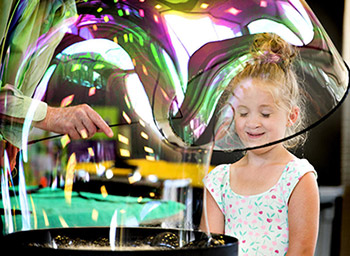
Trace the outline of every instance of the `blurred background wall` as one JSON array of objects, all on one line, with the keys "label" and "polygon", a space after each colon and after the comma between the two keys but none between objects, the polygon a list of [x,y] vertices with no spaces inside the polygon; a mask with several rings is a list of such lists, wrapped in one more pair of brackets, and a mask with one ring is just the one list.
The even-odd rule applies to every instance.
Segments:
[{"label": "blurred background wall", "polygon": [[[350,255],[350,158],[350,100],[348,96],[343,105],[326,121],[311,131],[308,143],[305,146],[305,157],[309,159],[318,171],[321,196],[321,213],[320,234],[317,255],[324,255],[325,251],[330,255]],[[338,50],[346,60],[345,49],[350,49],[349,43],[344,43],[344,40],[349,32],[350,27],[346,28],[344,21],[350,13],[346,9],[349,5],[349,0],[320,1],[312,0],[306,0],[322,24]],[[330,248],[327,248],[327,237],[330,238]],[[326,232],[333,233],[327,236]]]},{"label": "blurred background wall", "polygon": [[[350,249],[350,186],[350,101],[349,97],[348,97],[342,109],[342,146],[342,150],[341,181],[345,189],[343,208],[342,220],[341,241],[341,256],[349,255]],[[350,65],[350,0],[345,0],[344,9],[343,37],[342,39],[343,43],[343,47],[342,51],[343,57],[348,65]]]}]

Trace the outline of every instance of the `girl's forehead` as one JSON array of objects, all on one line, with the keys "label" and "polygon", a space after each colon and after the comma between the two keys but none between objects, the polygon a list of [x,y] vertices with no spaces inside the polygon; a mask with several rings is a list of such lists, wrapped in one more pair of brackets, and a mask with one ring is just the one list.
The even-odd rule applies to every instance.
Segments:
[{"label": "girl's forehead", "polygon": [[267,91],[272,88],[276,88],[277,87],[275,83],[271,81],[267,80],[264,80],[256,78],[247,78],[240,81],[235,88],[236,89],[240,88],[243,89],[250,89],[252,88],[262,90],[262,91],[265,90]]},{"label": "girl's forehead", "polygon": [[266,81],[255,79],[246,79],[244,80],[238,84],[234,90],[234,95],[236,99],[236,100],[247,101],[254,101],[252,102],[265,101],[274,102],[275,100],[274,93],[275,95],[276,86],[273,84]]}]

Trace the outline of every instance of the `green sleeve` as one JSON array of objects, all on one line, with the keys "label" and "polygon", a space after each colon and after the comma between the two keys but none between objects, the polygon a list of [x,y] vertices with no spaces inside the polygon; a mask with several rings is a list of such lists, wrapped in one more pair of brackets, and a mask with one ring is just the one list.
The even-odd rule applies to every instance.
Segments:
[{"label": "green sleeve", "polygon": [[1,105],[0,109],[0,113],[9,116],[19,118],[27,118],[28,112],[31,106],[31,111],[34,111],[33,116],[33,121],[40,121],[44,119],[46,115],[47,109],[47,103],[43,102],[24,95],[21,91],[17,90],[12,86],[8,84],[1,88],[0,97],[0,101]]},{"label": "green sleeve", "polygon": [[16,2],[15,0],[8,0],[4,1],[0,1],[0,39],[1,39],[0,43],[1,47],[6,33],[7,32],[7,28],[8,22],[14,6]]}]

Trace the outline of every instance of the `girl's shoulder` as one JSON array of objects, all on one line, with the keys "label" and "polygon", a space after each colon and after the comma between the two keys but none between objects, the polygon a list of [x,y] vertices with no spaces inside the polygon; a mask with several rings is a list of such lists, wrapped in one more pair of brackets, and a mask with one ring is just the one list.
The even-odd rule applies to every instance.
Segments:
[{"label": "girl's shoulder", "polygon": [[295,158],[294,160],[290,161],[287,165],[283,174],[282,173],[280,184],[283,188],[283,190],[285,194],[287,202],[288,202],[289,198],[291,195],[294,189],[297,185],[298,183],[304,175],[310,172],[314,174],[316,179],[317,179],[317,173],[313,166],[310,164],[308,160],[304,159]]},{"label": "girl's shoulder", "polygon": [[291,176],[291,175],[296,177],[299,178],[303,176],[307,173],[309,172],[313,172],[317,178],[317,174],[314,168],[309,162],[307,159],[294,158],[294,159],[287,164],[286,168],[285,173],[287,176]]},{"label": "girl's shoulder", "polygon": [[208,181],[217,180],[221,182],[224,180],[230,179],[229,178],[230,168],[231,164],[221,164],[217,166],[208,173],[205,178],[205,181]]},{"label": "girl's shoulder", "polygon": [[218,165],[213,169],[212,170],[210,173],[224,173],[230,170],[230,168],[231,164],[221,164],[219,165]]}]

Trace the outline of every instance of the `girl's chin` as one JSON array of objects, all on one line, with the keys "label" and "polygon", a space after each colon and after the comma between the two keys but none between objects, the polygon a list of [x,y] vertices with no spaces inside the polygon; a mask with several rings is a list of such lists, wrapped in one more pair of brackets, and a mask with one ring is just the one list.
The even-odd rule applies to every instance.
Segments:
[{"label": "girl's chin", "polygon": [[273,148],[274,148],[278,145],[284,145],[280,143],[279,143],[268,146],[264,146],[270,143],[272,142],[263,142],[259,143],[247,143],[243,145],[247,148],[254,148],[249,150],[250,151],[256,154],[261,154],[265,153],[269,151]]},{"label": "girl's chin", "polygon": [[245,147],[249,147],[249,148],[262,146],[268,143],[264,140],[253,140],[247,139],[249,140],[246,140],[243,142]]},{"label": "girl's chin", "polygon": [[248,148],[254,148],[256,147],[267,148],[265,147],[264,146],[272,142],[264,140],[258,140],[260,141],[256,140],[258,141],[248,141],[244,142],[244,146]]}]

